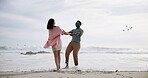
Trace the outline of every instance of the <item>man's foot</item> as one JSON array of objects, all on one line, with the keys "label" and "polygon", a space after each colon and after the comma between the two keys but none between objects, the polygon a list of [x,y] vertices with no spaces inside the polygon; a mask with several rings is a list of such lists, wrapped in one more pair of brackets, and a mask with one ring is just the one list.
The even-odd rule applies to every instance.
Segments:
[{"label": "man's foot", "polygon": [[74,65],[77,66],[79,65]]},{"label": "man's foot", "polygon": [[71,69],[78,69],[78,65],[71,67]]},{"label": "man's foot", "polygon": [[69,67],[70,66],[66,66],[62,69],[68,69]]}]

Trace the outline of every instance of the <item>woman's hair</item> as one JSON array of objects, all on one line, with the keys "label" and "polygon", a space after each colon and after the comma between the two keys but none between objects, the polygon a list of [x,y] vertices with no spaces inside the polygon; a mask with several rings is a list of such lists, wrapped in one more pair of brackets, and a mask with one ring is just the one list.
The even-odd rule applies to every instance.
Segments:
[{"label": "woman's hair", "polygon": [[55,22],[53,18],[52,18],[50,19],[49,20],[47,25],[47,29],[53,29],[54,25],[54,21]]},{"label": "woman's hair", "polygon": [[77,22],[81,23],[79,24],[82,25],[81,21],[77,20]]}]

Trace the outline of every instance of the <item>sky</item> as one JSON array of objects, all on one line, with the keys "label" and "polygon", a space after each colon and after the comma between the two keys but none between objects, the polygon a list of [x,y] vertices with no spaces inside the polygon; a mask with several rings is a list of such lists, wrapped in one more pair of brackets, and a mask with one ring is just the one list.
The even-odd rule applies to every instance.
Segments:
[{"label": "sky", "polygon": [[[56,26],[59,26],[66,31],[69,31],[76,28],[74,23],[78,20],[82,21],[82,25],[81,27],[84,31],[84,33],[81,40],[82,47],[91,47],[89,46],[97,47],[101,47],[134,48],[148,48],[148,0],[0,0],[0,46],[14,46],[18,45],[37,46],[43,46],[46,42],[48,37],[48,33],[46,28],[48,20],[48,19],[53,18],[55,19]],[[71,36],[63,35],[65,36],[61,36],[62,40],[63,46],[67,46],[70,41],[71,41]],[[128,31],[127,29],[131,27],[134,27]],[[124,29],[125,31],[122,30]]]}]

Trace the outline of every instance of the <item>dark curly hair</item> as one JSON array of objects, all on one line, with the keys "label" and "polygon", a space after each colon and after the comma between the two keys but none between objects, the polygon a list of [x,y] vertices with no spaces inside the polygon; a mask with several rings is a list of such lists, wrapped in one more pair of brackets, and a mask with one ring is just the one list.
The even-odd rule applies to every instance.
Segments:
[{"label": "dark curly hair", "polygon": [[81,21],[77,20],[77,22],[81,23],[79,24],[82,25]]}]

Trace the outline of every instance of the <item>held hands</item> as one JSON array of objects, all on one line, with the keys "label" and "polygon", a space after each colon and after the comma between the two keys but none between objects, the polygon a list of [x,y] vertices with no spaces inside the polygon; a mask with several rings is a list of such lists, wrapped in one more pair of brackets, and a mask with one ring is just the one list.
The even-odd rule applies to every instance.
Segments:
[{"label": "held hands", "polygon": [[71,33],[67,32],[65,32],[61,35],[71,35]]},{"label": "held hands", "polygon": [[80,32],[74,33],[65,32],[61,35],[66,35],[75,36],[79,36],[81,33]]},{"label": "held hands", "polygon": [[78,34],[66,32],[61,35],[68,35],[73,36]]}]

